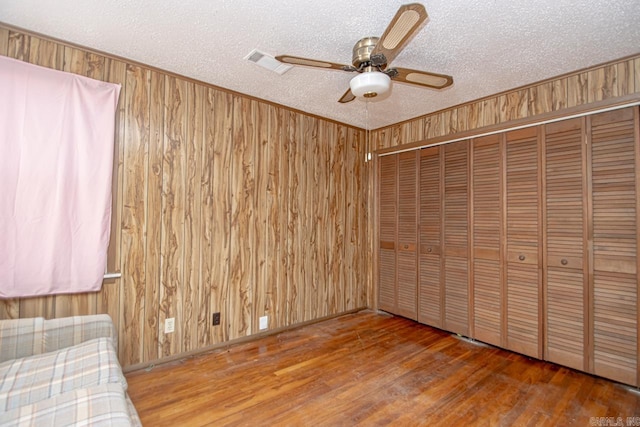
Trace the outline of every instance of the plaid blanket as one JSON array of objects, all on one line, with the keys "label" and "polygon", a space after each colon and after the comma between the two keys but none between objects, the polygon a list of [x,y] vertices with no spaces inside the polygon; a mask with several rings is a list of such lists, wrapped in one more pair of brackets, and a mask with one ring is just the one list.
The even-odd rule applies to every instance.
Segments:
[{"label": "plaid blanket", "polygon": [[48,320],[41,318],[0,320],[0,426],[85,426],[142,426],[134,406],[126,392],[127,384],[117,358],[117,336],[109,315],[91,315]]},{"label": "plaid blanket", "polygon": [[4,320],[0,321],[0,362],[57,350],[84,342],[94,338],[105,337],[111,341],[112,346],[117,352],[117,336],[110,317],[104,313],[99,315],[79,316],[47,320],[41,317],[33,318]]},{"label": "plaid blanket", "polygon": [[29,319],[22,319],[4,320],[0,322],[0,352],[0,362],[41,353],[44,352],[45,345],[44,336],[44,318],[31,318]]},{"label": "plaid blanket", "polygon": [[60,425],[69,426],[128,426],[132,424],[127,402],[123,388],[116,384],[103,384],[98,386],[73,390],[42,401],[20,407],[4,413],[0,412],[0,426],[56,426]]},{"label": "plaid blanket", "polygon": [[56,395],[78,389],[109,383],[118,383],[125,391],[127,386],[126,380],[123,375],[114,350],[108,338],[97,338],[81,344],[55,351],[8,361],[0,364],[0,411],[6,411],[52,397]]}]

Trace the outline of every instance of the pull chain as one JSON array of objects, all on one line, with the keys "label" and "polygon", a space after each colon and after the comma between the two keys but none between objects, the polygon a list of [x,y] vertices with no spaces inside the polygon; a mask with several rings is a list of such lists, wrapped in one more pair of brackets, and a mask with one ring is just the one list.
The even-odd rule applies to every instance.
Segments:
[{"label": "pull chain", "polygon": [[365,102],[365,162],[367,162],[371,159],[370,146],[370,134],[368,122],[369,116],[369,102],[367,99]]}]

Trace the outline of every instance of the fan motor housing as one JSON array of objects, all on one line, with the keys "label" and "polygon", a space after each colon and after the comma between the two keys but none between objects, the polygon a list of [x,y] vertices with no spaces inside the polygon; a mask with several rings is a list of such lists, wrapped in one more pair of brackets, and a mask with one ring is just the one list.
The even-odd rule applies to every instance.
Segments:
[{"label": "fan motor housing", "polygon": [[354,67],[359,68],[364,63],[369,63],[371,60],[371,53],[375,47],[379,40],[379,37],[365,37],[360,40],[354,45],[353,50],[352,63]]}]

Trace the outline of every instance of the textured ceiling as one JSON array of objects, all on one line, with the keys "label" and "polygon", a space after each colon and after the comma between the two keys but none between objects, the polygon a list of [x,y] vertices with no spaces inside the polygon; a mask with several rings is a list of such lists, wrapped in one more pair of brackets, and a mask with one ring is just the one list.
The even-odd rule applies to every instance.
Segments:
[{"label": "textured ceiling", "polygon": [[363,36],[380,36],[400,5],[410,1],[370,0],[321,0],[314,2],[290,0],[182,0],[112,0],[0,0],[0,21],[25,29],[127,58],[269,101],[360,127],[374,129],[560,74],[640,52],[640,0],[423,0],[430,17],[427,23],[391,65],[453,75],[454,85],[440,92],[396,83],[387,98],[366,103],[360,99],[345,105],[337,103],[354,74],[344,72],[295,67],[282,76],[242,59],[255,48],[272,55],[286,54],[350,64],[352,47]]}]

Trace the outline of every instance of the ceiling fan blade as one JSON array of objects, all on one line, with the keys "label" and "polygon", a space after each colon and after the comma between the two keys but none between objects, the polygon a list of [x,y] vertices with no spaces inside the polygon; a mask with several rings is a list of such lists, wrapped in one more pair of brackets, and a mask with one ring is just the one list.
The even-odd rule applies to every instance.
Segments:
[{"label": "ceiling fan blade", "polygon": [[356,98],[354,94],[351,91],[349,88],[339,100],[338,102],[341,103],[347,103],[352,101]]},{"label": "ceiling fan blade", "polygon": [[275,57],[278,61],[289,64],[305,66],[326,69],[334,69],[346,71],[350,71],[350,69],[354,67],[330,62],[311,59],[286,55],[281,55]]},{"label": "ceiling fan blade", "polygon": [[[418,3],[414,3],[401,6],[371,53],[371,57],[372,61],[379,65],[386,63],[390,63],[400,52],[406,44],[419,30],[428,17],[428,15],[423,5]],[[379,55],[383,55],[386,61],[382,62]]]},{"label": "ceiling fan blade", "polygon": [[392,68],[398,72],[392,79],[399,82],[418,85],[437,89],[441,89],[449,86],[453,84],[453,78],[448,75],[441,74],[422,71],[403,68],[394,67]]}]

